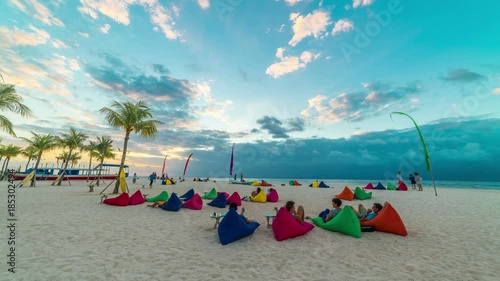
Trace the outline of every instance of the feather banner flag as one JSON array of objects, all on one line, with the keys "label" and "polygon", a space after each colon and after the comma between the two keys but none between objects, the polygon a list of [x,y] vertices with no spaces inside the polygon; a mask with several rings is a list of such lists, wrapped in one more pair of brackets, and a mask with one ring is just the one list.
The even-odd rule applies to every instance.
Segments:
[{"label": "feather banner flag", "polygon": [[183,174],[184,177],[191,157],[193,154],[194,153],[191,153],[188,158],[186,162]]},{"label": "feather banner flag", "polygon": [[233,143],[231,157],[230,164],[230,168],[229,172],[231,176],[232,174],[233,168],[234,152],[234,143]]},{"label": "feather banner flag", "polygon": [[430,159],[424,139],[420,129],[415,120],[409,115],[403,112],[391,112],[393,113],[389,113],[392,121],[392,114],[396,114],[403,115],[409,118],[413,123],[418,132],[423,149],[427,172],[428,170],[431,174],[432,180],[434,188],[435,194],[437,197],[437,191],[435,185],[434,177],[431,166]]},{"label": "feather banner flag", "polygon": [[168,155],[166,155],[164,159],[162,170],[161,176],[162,175],[163,177],[164,173],[166,164],[166,160]]}]

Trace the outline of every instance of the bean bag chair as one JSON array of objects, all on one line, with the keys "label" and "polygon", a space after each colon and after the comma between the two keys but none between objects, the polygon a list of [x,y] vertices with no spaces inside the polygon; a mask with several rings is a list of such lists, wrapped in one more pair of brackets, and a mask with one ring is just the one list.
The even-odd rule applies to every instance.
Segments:
[{"label": "bean bag chair", "polygon": [[363,189],[374,189],[373,185],[371,184],[373,183],[370,183],[366,185]]},{"label": "bean bag chair", "polygon": [[407,191],[408,189],[407,185],[403,182],[400,182],[399,186],[397,188],[398,191]]},{"label": "bean bag chair", "polygon": [[290,180],[289,183],[290,186],[293,186],[294,185],[294,181]]},{"label": "bean bag chair", "polygon": [[256,202],[265,203],[267,200],[267,196],[265,192],[263,191],[265,190],[261,190],[255,197],[250,196],[251,201]]},{"label": "bean bag chair", "polygon": [[140,190],[137,190],[131,197],[130,195],[129,201],[129,205],[138,205],[143,203],[147,201],[146,200],[142,194]]},{"label": "bean bag chair", "polygon": [[303,235],[305,234],[314,228],[314,225],[307,222],[300,224],[283,206],[277,213],[272,223],[272,227],[275,237],[276,241],[281,241]]},{"label": "bean bag chair", "polygon": [[386,190],[386,189],[379,181],[376,187],[374,187],[374,189],[381,190]]},{"label": "bean bag chair", "polygon": [[386,232],[404,236],[407,236],[407,231],[403,222],[401,218],[395,209],[389,204],[383,208],[377,216],[371,220],[367,221],[362,221],[360,226],[371,226],[375,227],[375,230],[378,231]]},{"label": "bean bag chair", "polygon": [[331,186],[326,185],[323,181],[321,181],[318,187],[321,188],[328,188]]},{"label": "bean bag chair", "polygon": [[193,196],[187,201],[182,204],[182,207],[185,208],[196,210],[201,210],[203,205],[203,202],[199,194],[196,194]]},{"label": "bean bag chair", "polygon": [[225,208],[227,205],[227,200],[224,194],[220,193],[217,197],[207,204],[207,205],[219,208]]},{"label": "bean bag chair", "polygon": [[168,192],[166,191],[162,191],[161,193],[156,196],[149,198],[147,198],[147,202],[152,202],[163,201],[167,201],[169,198]]},{"label": "bean bag chair", "polygon": [[233,192],[233,194],[227,198],[227,203],[228,205],[234,202],[237,206],[241,206],[242,202],[241,198],[238,192]]},{"label": "bean bag chair", "polygon": [[260,186],[260,183],[255,180],[254,180],[252,184],[252,186]]},{"label": "bean bag chair", "polygon": [[262,180],[260,184],[260,186],[272,186],[272,184],[265,182],[267,181]]},{"label": "bean bag chair", "polygon": [[230,243],[252,234],[261,224],[254,222],[247,224],[234,209],[230,209],[225,215],[218,227],[218,231],[219,239],[222,245],[226,245]]},{"label": "bean bag chair", "polygon": [[302,184],[298,183],[300,182],[294,181],[293,182],[293,186],[302,186]]},{"label": "bean bag chair", "polygon": [[218,194],[215,188],[212,188],[212,190],[201,197],[203,199],[211,199],[209,200],[216,198]]},{"label": "bean bag chair", "polygon": [[354,197],[360,200],[372,199],[372,192],[367,192],[362,189],[358,187],[357,186],[354,192]]},{"label": "bean bag chair", "polygon": [[111,205],[120,206],[128,206],[130,201],[130,197],[129,197],[128,193],[123,193],[114,198],[109,198],[104,200],[103,203]]},{"label": "bean bag chair", "polygon": [[387,190],[397,190],[397,187],[393,184],[389,182],[387,186]]},{"label": "bean bag chair", "polygon": [[191,189],[184,194],[178,197],[182,200],[187,201],[191,199],[195,194],[194,190],[192,189]]},{"label": "bean bag chair", "polygon": [[310,186],[311,187],[315,188],[319,187],[319,182],[316,180],[314,181],[313,182]]},{"label": "bean bag chair", "polygon": [[317,217],[312,219],[313,223],[321,228],[336,232],[338,232],[358,238],[361,238],[361,228],[360,223],[358,218],[354,212],[350,207],[345,207],[333,218],[329,221],[325,223],[322,217]]},{"label": "bean bag chair", "polygon": [[350,189],[346,186],[345,186],[342,192],[336,195],[335,197],[341,199],[350,201],[354,200],[355,196],[351,189]]},{"label": "bean bag chair", "polygon": [[278,193],[276,189],[273,189],[269,194],[268,196],[267,194],[267,201],[270,202],[278,202],[279,198],[279,197]]},{"label": "bean bag chair", "polygon": [[217,195],[221,194],[225,194],[224,195],[227,199],[230,195],[226,192],[217,192]]},{"label": "bean bag chair", "polygon": [[170,185],[175,184],[169,179],[166,180],[166,185]]},{"label": "bean bag chair", "polygon": [[175,212],[179,211],[182,207],[182,202],[175,193],[172,193],[172,194],[168,200],[168,201],[163,204],[160,208],[167,211],[171,211]]}]

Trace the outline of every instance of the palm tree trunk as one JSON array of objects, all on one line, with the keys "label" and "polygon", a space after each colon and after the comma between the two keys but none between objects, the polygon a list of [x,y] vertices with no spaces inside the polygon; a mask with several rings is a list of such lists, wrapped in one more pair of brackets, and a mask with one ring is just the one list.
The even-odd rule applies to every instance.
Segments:
[{"label": "palm tree trunk", "polygon": [[70,157],[71,159],[72,149],[70,149],[69,152],[68,156],[65,162],[66,162],[62,172],[61,175],[62,175],[58,181],[56,185],[59,186],[60,186],[62,182],[64,177],[70,160],[69,161]]},{"label": "palm tree trunk", "polygon": [[101,176],[102,170],[102,166],[104,161],[104,157],[103,157],[100,164],[99,169],[97,180],[97,186],[99,186],[99,184]]},{"label": "palm tree trunk", "polygon": [[[38,158],[34,168],[35,171],[37,171],[37,169],[39,165],[41,159],[42,153],[41,151],[38,156]],[[30,187],[36,187],[36,172],[35,173],[35,174],[32,179],[31,182]]]},{"label": "palm tree trunk", "polygon": [[120,183],[120,178],[119,176],[122,170],[126,159],[126,155],[129,137],[131,132],[127,131],[125,137],[124,143],[122,156],[121,160],[120,167],[117,178],[113,194],[117,194],[118,192],[119,187]]},{"label": "palm tree trunk", "polygon": [[89,165],[88,171],[87,182],[89,181],[91,168],[92,158],[92,156],[90,156]]},{"label": "palm tree trunk", "polygon": [[7,174],[8,166],[8,165],[10,161],[10,157],[7,157],[4,162],[5,165],[2,176],[0,180],[3,180]]},{"label": "palm tree trunk", "polygon": [[25,168],[25,172],[27,170],[29,165],[31,161],[31,157],[29,157],[28,161]]},{"label": "palm tree trunk", "polygon": [[2,167],[0,171],[0,180],[3,180],[4,174],[5,165],[7,161],[6,159],[5,159],[2,165]]}]

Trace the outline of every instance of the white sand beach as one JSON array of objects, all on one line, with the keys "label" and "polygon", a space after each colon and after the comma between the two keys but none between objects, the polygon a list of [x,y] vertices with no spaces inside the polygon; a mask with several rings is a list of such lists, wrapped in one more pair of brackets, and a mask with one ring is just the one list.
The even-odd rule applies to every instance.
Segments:
[{"label": "white sand beach", "polygon": [[[7,206],[7,183],[3,181],[0,196],[3,225],[0,229],[1,243],[0,280],[246,280],[495,280],[500,274],[500,224],[499,191],[452,189],[439,189],[437,198],[430,187],[421,192],[373,191],[373,200],[343,202],[355,206],[361,202],[368,206],[375,202],[389,201],[402,217],[408,231],[408,237],[379,232],[365,233],[360,239],[316,227],[306,235],[281,242],[275,240],[272,229],[267,227],[264,215],[292,200],[305,207],[306,215],[314,216],[324,209],[331,207],[331,198],[341,191],[344,186],[337,186],[332,189],[315,189],[307,187],[275,186],[280,196],[279,203],[263,203],[243,202],[248,217],[262,223],[253,235],[224,246],[220,244],[210,214],[224,210],[205,205],[201,211],[182,209],[176,213],[146,207],[146,203],[137,206],[119,207],[101,204],[99,193],[104,187],[96,187],[96,192],[89,193],[85,182],[74,181],[70,187],[66,181],[61,187],[54,187],[45,182],[39,182],[36,188],[17,188],[16,193],[16,274],[7,272]],[[213,188],[230,193],[237,190],[242,197],[249,194],[253,187],[220,183],[185,182],[172,186],[161,186],[158,181],[151,190],[129,180],[130,193],[140,189],[152,197],[164,190],[181,194],[192,188],[200,194]]]}]

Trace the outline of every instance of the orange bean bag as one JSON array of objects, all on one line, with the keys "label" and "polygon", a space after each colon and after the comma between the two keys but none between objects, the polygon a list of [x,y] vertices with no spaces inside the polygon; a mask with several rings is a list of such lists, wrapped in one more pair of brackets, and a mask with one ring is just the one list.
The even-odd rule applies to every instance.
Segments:
[{"label": "orange bean bag", "polygon": [[381,212],[374,218],[368,221],[362,221],[360,226],[371,226],[375,227],[375,230],[378,231],[386,232],[404,236],[407,236],[407,231],[403,222],[401,218],[395,209],[389,204],[383,208]]},{"label": "orange bean bag", "polygon": [[350,189],[346,186],[345,186],[342,192],[336,195],[336,199],[337,198],[350,201],[354,200],[355,197],[354,194],[351,189]]}]

